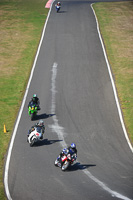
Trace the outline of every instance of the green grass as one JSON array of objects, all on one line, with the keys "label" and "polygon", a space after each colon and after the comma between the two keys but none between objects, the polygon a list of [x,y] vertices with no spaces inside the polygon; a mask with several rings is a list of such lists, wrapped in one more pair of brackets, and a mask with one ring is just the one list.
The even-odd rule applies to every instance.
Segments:
[{"label": "green grass", "polygon": [[97,16],[101,32],[105,46],[110,65],[113,73],[115,82],[122,111],[126,128],[131,142],[133,145],[133,22],[133,2],[129,1],[126,2],[98,3],[93,6]]},{"label": "green grass", "polygon": [[[1,58],[0,65],[0,91],[1,95],[0,102],[0,109],[1,113],[0,118],[0,176],[0,200],[6,199],[4,191],[3,182],[3,170],[6,153],[10,139],[13,129],[14,124],[21,102],[25,89],[36,52],[39,42],[41,35],[42,30],[47,16],[48,11],[45,7],[46,1],[36,0],[31,0],[29,1],[25,0],[19,1],[15,0],[5,1],[7,0],[2,1],[0,0],[0,8],[1,14],[0,18],[1,26],[0,37],[1,45],[0,54]],[[7,133],[3,133],[4,124],[6,125]]]}]

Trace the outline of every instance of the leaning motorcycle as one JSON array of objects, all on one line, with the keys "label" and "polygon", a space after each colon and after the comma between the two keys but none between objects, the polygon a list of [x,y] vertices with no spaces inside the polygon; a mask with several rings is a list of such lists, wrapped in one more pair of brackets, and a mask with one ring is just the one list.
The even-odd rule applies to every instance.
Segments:
[{"label": "leaning motorcycle", "polygon": [[60,167],[62,171],[63,171],[67,170],[69,166],[73,165],[76,161],[77,156],[75,155],[77,154],[70,155],[72,154],[66,154],[68,155],[64,155],[60,158],[61,160],[61,161],[60,163],[58,156],[56,160],[55,159],[55,164],[54,162],[55,166],[56,166]]},{"label": "leaning motorcycle", "polygon": [[33,120],[37,114],[37,109],[38,111],[36,104],[35,104],[32,102],[31,102],[28,108],[28,113],[31,118],[31,120]]},{"label": "leaning motorcycle", "polygon": [[34,131],[32,131],[29,135],[27,139],[27,141],[30,145],[32,147],[35,143],[39,141],[42,136],[42,131],[41,127],[34,127]]}]

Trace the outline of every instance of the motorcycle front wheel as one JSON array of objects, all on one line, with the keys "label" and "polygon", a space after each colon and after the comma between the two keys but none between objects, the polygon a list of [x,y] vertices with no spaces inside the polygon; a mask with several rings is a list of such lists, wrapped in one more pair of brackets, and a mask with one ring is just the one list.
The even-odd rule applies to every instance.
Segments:
[{"label": "motorcycle front wheel", "polygon": [[31,139],[30,147],[32,147],[36,141],[35,137],[32,141]]},{"label": "motorcycle front wheel", "polygon": [[67,170],[70,164],[68,161],[65,161],[63,164],[61,170],[62,168],[62,172],[63,171]]},{"label": "motorcycle front wheel", "polygon": [[54,163],[55,166],[58,167],[58,163],[57,158]]}]

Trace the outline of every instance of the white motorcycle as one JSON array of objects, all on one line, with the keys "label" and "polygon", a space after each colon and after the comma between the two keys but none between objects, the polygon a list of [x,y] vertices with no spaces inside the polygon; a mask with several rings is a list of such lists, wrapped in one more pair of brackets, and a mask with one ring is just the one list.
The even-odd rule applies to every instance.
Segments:
[{"label": "white motorcycle", "polygon": [[27,140],[31,147],[38,141],[41,139],[42,135],[42,131],[41,127],[34,127],[34,131],[31,132],[28,137]]}]

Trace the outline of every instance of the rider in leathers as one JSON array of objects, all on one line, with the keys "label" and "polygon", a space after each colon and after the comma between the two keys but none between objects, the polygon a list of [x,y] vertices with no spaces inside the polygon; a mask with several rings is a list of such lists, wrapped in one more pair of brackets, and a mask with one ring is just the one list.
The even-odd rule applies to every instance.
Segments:
[{"label": "rider in leathers", "polygon": [[77,157],[77,153],[76,144],[72,143],[68,148],[63,149],[63,150],[59,155],[57,159],[61,164],[62,167],[63,162],[62,164],[61,158],[63,155],[67,155],[70,154],[71,156],[72,157],[75,153],[76,159]]},{"label": "rider in leathers", "polygon": [[33,126],[31,128],[28,132],[28,136],[27,134],[28,137],[30,133],[35,130],[35,127],[41,127],[42,131],[42,137],[41,135],[40,139],[43,139],[43,135],[45,131],[45,128],[43,120],[41,120]]},{"label": "rider in leathers", "polygon": [[34,94],[28,105],[28,108],[32,102],[36,105],[38,110],[40,110],[40,106],[38,105],[40,105],[40,101],[36,94]]}]

